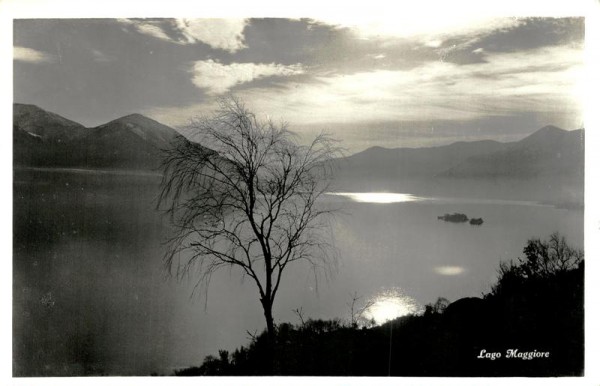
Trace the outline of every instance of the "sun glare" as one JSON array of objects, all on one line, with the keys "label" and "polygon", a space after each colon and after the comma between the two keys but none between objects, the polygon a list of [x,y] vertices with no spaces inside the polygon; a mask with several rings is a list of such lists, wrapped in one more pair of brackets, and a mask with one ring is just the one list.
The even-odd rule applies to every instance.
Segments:
[{"label": "sun glare", "polygon": [[424,198],[415,196],[410,194],[396,193],[328,193],[331,195],[342,196],[347,197],[356,202],[371,203],[376,203],[385,204],[390,203],[411,202],[424,200]]},{"label": "sun glare", "polygon": [[449,276],[459,275],[465,272],[465,268],[460,266],[436,266],[438,267],[434,267],[434,271],[440,275]]},{"label": "sun glare", "polygon": [[406,295],[396,288],[385,290],[375,296],[372,301],[373,303],[365,312],[364,316],[368,319],[373,319],[376,323],[380,325],[390,320],[403,316],[416,313],[421,310],[421,306],[412,298]]}]

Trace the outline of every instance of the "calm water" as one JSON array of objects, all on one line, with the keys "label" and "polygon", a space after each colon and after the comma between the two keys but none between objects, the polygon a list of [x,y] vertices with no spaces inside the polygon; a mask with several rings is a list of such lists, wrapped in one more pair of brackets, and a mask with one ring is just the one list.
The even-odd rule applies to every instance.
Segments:
[{"label": "calm water", "polygon": [[[162,242],[169,233],[168,221],[154,210],[158,179],[151,175],[120,175],[33,171],[16,171],[14,179],[14,265],[13,346],[15,375],[72,375],[95,374],[128,375],[170,374],[173,369],[200,364],[204,356],[223,348],[231,350],[248,342],[248,334],[263,329],[264,322],[256,291],[251,283],[242,281],[238,270],[222,271],[213,276],[208,296],[190,296],[193,283],[169,281],[161,267]],[[343,195],[329,195],[324,200],[326,205],[342,206],[342,212],[333,224],[335,243],[340,253],[337,273],[316,283],[313,273],[307,266],[297,265],[289,271],[276,303],[275,314],[279,322],[298,321],[292,310],[302,307],[305,317],[348,318],[353,294],[375,301],[369,315],[379,320],[416,310],[442,296],[451,301],[464,296],[480,296],[494,282],[499,261],[518,257],[528,238],[546,236],[555,231],[562,232],[573,246],[583,247],[583,212],[559,209],[530,202],[419,196],[390,194],[365,196],[351,193]],[[437,215],[458,212],[485,219],[482,227],[437,221]]]}]

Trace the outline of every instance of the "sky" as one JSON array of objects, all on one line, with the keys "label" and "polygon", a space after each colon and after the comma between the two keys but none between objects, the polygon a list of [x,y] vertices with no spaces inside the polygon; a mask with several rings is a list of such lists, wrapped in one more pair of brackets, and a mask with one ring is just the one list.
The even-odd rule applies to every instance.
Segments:
[{"label": "sky", "polygon": [[436,146],[462,140],[493,139],[503,141],[518,140],[548,124],[570,130],[582,128],[584,18],[573,17],[489,17],[469,15],[449,18],[443,15],[366,20],[358,18],[292,19],[278,18],[252,19],[15,19],[13,26],[13,102],[33,104],[91,127],[131,113],[140,113],[173,127],[184,127],[191,117],[212,112],[218,97],[235,94],[260,116],[283,122],[306,139],[322,131],[330,132],[352,153],[371,146],[398,147]]}]

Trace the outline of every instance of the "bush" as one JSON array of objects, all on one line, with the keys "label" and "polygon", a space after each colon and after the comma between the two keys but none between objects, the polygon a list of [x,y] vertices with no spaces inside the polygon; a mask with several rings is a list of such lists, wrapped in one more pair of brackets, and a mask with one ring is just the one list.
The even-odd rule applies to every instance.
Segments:
[{"label": "bush", "polygon": [[549,240],[541,240],[537,238],[530,239],[523,250],[524,258],[518,258],[517,262],[512,261],[506,262],[501,262],[498,271],[498,281],[492,288],[491,295],[498,294],[507,288],[513,288],[523,283],[527,280],[534,280],[542,278],[549,278],[579,268],[583,263],[583,252],[568,245],[564,237],[556,232],[549,236]]}]

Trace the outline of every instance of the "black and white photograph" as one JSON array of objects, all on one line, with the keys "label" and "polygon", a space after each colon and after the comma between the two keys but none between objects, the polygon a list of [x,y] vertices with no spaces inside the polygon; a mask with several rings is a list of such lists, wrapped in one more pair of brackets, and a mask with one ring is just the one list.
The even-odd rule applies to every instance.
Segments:
[{"label": "black and white photograph", "polygon": [[472,377],[583,378],[594,365],[586,360],[586,319],[590,298],[586,222],[588,207],[586,149],[586,14],[561,15],[415,14],[346,17],[345,13],[296,17],[261,15],[260,10],[246,16],[175,17],[168,14],[142,14],[138,17],[12,17],[12,87],[5,107],[5,132],[11,122],[12,221],[10,282],[12,358],[8,358],[13,378],[96,377],[188,377],[297,377]]}]

